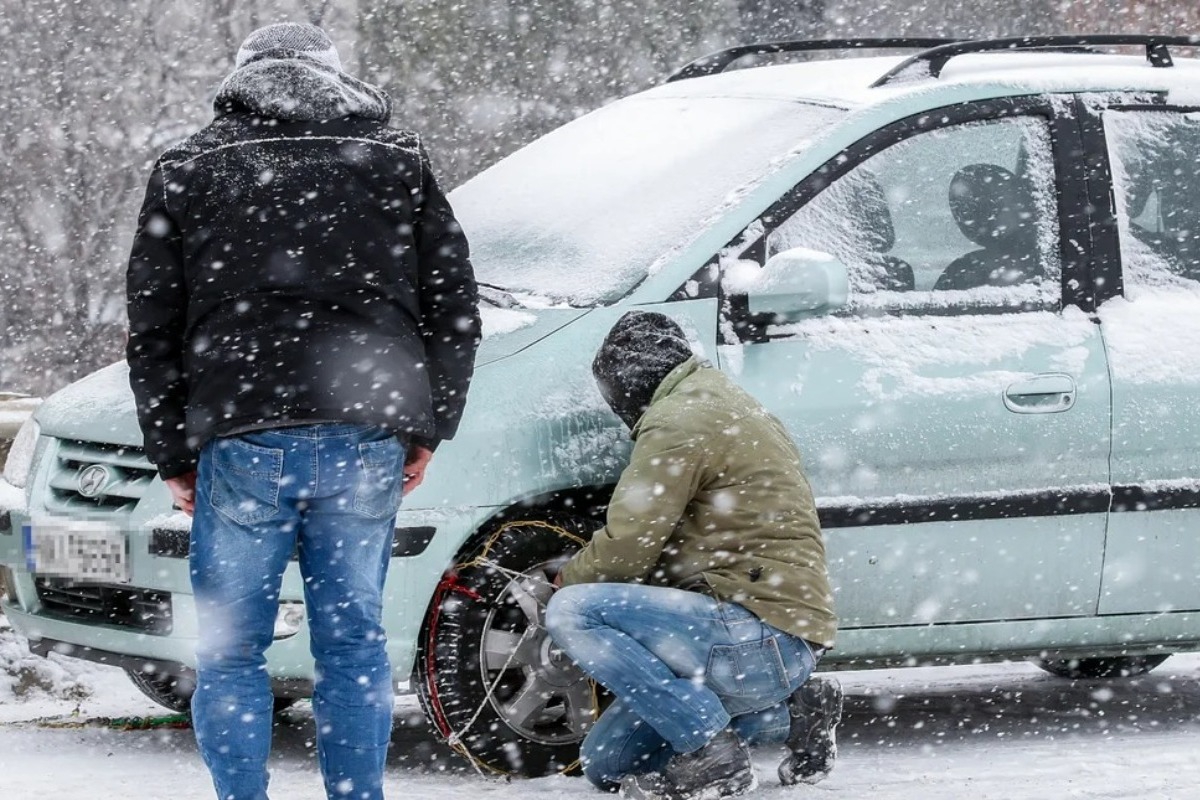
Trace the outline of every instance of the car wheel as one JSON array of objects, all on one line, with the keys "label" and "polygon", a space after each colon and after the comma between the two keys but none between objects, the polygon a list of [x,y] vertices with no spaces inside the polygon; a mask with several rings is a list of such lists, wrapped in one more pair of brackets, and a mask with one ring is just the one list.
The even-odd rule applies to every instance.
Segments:
[{"label": "car wheel", "polygon": [[[168,673],[148,672],[126,669],[126,673],[134,685],[144,694],[152,700],[170,710],[179,713],[190,713],[190,701],[195,688],[194,678],[190,676],[184,677]],[[273,712],[277,714],[290,707],[296,702],[295,698],[274,697]]]},{"label": "car wheel", "polygon": [[1164,662],[1170,656],[1166,655],[1082,658],[1072,659],[1041,659],[1036,662],[1045,671],[1060,677],[1072,679],[1083,679],[1126,677],[1138,676],[1149,672]]},{"label": "car wheel", "polygon": [[595,684],[550,640],[543,625],[545,607],[553,592],[552,581],[562,564],[585,543],[595,525],[574,518],[507,522],[441,581],[420,641],[415,682],[428,718],[450,746],[482,769],[495,773],[533,777],[576,769],[580,744],[597,715],[599,698]]}]

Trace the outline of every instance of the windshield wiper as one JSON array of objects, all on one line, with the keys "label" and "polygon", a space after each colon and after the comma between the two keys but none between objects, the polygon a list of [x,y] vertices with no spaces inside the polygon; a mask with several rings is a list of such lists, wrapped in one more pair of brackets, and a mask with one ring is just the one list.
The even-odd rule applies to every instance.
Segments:
[{"label": "windshield wiper", "polygon": [[513,295],[506,290],[500,287],[485,283],[477,282],[480,292],[481,298],[495,306],[504,309],[514,308],[520,305]]}]

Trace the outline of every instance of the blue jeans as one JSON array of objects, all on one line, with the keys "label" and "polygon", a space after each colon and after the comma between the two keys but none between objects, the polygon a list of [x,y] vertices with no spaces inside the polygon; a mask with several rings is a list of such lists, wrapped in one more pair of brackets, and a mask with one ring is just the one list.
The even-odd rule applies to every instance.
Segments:
[{"label": "blue jeans", "polygon": [[704,594],[675,589],[631,584],[596,583],[562,588],[547,605],[546,626],[553,640],[586,672],[617,697],[588,733],[580,753],[585,775],[597,786],[611,790],[624,774],[660,771],[672,754],[696,751],[730,725],[749,744],[784,743],[791,725],[786,700],[812,673],[817,658],[804,640],[767,625],[739,604],[720,602]]},{"label": "blue jeans", "polygon": [[266,800],[273,701],[264,652],[272,642],[282,576],[292,555],[298,555],[316,674],[313,701],[319,762],[329,798],[382,799],[382,774],[392,725],[393,685],[381,622],[382,592],[401,494],[404,448],[394,436],[379,428],[354,424],[319,424],[267,430],[209,441],[200,454],[190,553],[191,576],[198,614],[197,687],[192,702],[193,723],[200,752],[211,773],[219,800]]}]

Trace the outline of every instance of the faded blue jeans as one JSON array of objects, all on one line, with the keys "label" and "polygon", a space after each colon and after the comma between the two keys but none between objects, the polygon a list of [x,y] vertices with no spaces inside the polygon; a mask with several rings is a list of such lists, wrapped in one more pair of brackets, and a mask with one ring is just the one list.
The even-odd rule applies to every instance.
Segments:
[{"label": "faded blue jeans", "polygon": [[594,785],[610,791],[625,774],[659,771],[673,754],[693,752],[730,725],[749,744],[779,744],[786,740],[791,722],[786,700],[812,673],[817,659],[805,640],[766,625],[739,604],[722,602],[702,593],[633,584],[598,583],[570,586],[557,591],[548,605],[545,624],[552,638],[582,669],[617,697],[585,737],[581,757],[584,773]]},{"label": "faded blue jeans", "polygon": [[394,522],[401,496],[404,448],[393,435],[373,426],[333,423],[266,430],[209,441],[200,454],[190,552],[191,575],[198,615],[197,688],[192,700],[193,725],[201,754],[211,773],[219,800],[266,800],[273,700],[263,653],[272,642],[282,575],[293,554],[298,556],[316,673],[313,702],[319,763],[329,798],[364,800],[382,799],[382,774],[392,725],[393,685],[381,622],[382,590],[394,535]]}]

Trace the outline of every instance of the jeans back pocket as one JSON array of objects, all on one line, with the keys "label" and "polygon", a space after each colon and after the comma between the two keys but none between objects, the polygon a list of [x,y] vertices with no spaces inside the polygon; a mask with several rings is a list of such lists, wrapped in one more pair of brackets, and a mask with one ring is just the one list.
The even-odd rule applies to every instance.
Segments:
[{"label": "jeans back pocket", "polygon": [[714,645],[710,651],[705,682],[722,700],[729,712],[734,715],[762,710],[777,704],[790,693],[789,682],[778,645],[774,637],[768,636],[760,639],[733,644]]},{"label": "jeans back pocket", "polygon": [[263,522],[277,513],[284,454],[281,449],[258,446],[236,437],[215,439],[209,452],[211,463],[211,495],[213,507],[221,514],[241,525],[251,525]]},{"label": "jeans back pocket", "polygon": [[400,504],[403,481],[403,466],[404,448],[393,435],[383,439],[358,444],[361,471],[359,477],[354,499],[355,512],[376,519],[384,519],[397,513]]}]

